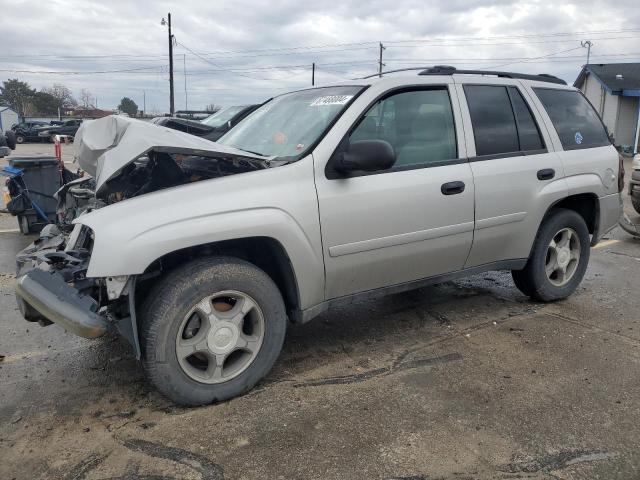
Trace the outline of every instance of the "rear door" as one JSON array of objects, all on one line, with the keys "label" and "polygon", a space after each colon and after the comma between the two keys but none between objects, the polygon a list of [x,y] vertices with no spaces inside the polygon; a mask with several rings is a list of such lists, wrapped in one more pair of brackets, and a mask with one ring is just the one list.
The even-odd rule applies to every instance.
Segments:
[{"label": "rear door", "polygon": [[[406,87],[384,92],[365,108],[366,113],[355,121],[346,133],[342,142],[369,140],[385,140],[392,145],[396,154],[396,164],[391,169],[370,174],[364,173],[341,176],[324,167],[329,160],[317,149],[314,153],[316,168],[316,177],[326,274],[326,295],[328,299],[407,282],[459,270],[463,267],[471,246],[473,230],[473,178],[466,157],[459,108],[450,84]],[[366,94],[373,94],[374,87]]]},{"label": "rear door", "polygon": [[560,158],[553,150],[548,131],[536,117],[536,110],[532,107],[528,95],[517,81],[492,78],[481,78],[473,81],[469,80],[457,85],[466,124],[465,130],[475,186],[475,225],[473,246],[465,266],[472,267],[508,260],[527,259],[541,219],[548,206],[566,195],[566,186],[563,180],[564,173]]}]

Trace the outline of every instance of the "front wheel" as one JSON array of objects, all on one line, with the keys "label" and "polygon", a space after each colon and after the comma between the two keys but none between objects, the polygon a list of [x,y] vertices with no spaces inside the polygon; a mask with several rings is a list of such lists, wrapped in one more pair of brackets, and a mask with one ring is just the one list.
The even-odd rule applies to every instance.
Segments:
[{"label": "front wheel", "polygon": [[177,404],[196,406],[229,399],[249,390],[268,373],[278,357],[284,340],[287,319],[283,299],[277,287],[267,274],[250,263],[231,257],[213,257],[192,262],[172,272],[151,291],[143,307],[141,339],[143,350],[143,366],[148,377],[159,391]]},{"label": "front wheel", "polygon": [[556,209],[543,221],[537,236],[529,259],[523,270],[511,271],[516,286],[525,294],[537,300],[547,302],[565,298],[573,293],[582,280],[588,264],[590,253],[590,241],[588,229],[584,220],[578,213],[572,210]]}]

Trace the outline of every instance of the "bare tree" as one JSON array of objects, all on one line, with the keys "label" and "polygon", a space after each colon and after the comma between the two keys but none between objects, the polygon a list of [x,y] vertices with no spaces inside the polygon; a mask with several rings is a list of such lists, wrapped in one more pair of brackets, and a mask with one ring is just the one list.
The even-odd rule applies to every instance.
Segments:
[{"label": "bare tree", "polygon": [[88,90],[87,89],[81,89],[80,100],[83,107],[87,108],[94,107],[94,97],[92,93]]},{"label": "bare tree", "polygon": [[209,113],[214,113],[220,110],[221,108],[221,106],[211,103],[206,106],[206,111]]},{"label": "bare tree", "polygon": [[69,108],[77,105],[77,102],[74,98],[70,89],[65,86],[61,84],[55,84],[51,87],[46,87],[42,88],[42,92],[44,92],[56,98],[57,102],[57,107],[61,109]]}]

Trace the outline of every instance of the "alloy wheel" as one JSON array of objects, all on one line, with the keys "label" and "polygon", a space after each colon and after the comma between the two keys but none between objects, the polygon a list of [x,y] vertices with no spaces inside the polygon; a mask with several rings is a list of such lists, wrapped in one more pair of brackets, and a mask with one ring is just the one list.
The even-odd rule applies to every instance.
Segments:
[{"label": "alloy wheel", "polygon": [[265,331],[264,315],[256,301],[247,294],[237,291],[222,291],[206,297],[199,301],[185,316],[178,330],[176,340],[176,353],[178,361],[185,374],[195,381],[208,384],[222,383],[231,380],[248,368],[257,355],[263,342]]},{"label": "alloy wheel", "polygon": [[549,281],[555,286],[561,287],[567,284],[571,279],[575,273],[579,264],[581,248],[580,241],[576,231],[571,228],[564,228],[557,232],[548,245],[547,249],[545,265],[545,272]]}]

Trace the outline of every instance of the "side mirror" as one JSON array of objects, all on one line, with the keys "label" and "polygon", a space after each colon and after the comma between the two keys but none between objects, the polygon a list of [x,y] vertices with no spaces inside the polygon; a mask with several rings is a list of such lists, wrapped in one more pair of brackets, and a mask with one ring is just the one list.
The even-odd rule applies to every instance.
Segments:
[{"label": "side mirror", "polygon": [[386,170],[392,167],[396,161],[395,153],[391,144],[383,140],[362,140],[350,143],[346,151],[342,154],[340,159],[335,166],[336,170],[341,172],[362,171],[375,171]]}]

